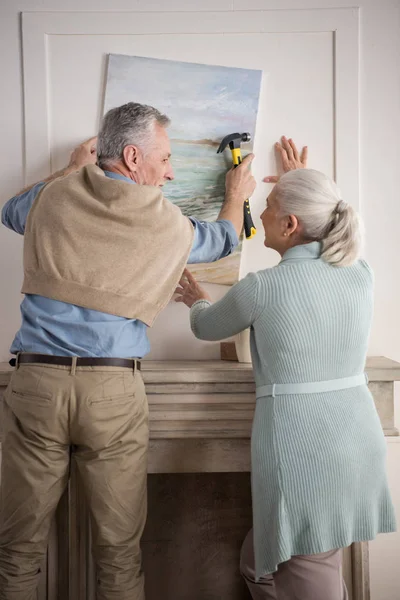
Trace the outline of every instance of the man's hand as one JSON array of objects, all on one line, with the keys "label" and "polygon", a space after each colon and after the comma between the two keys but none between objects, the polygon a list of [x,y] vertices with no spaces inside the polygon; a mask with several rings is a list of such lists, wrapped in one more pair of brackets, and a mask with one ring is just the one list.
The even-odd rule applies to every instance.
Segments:
[{"label": "man's hand", "polygon": [[176,288],[175,293],[179,296],[174,300],[177,302],[182,302],[190,308],[197,301],[203,299],[211,301],[210,297],[204,289],[200,287],[196,280],[188,269],[185,269],[179,284],[181,287]]},{"label": "man's hand", "polygon": [[238,236],[240,236],[243,226],[243,219],[244,213],[243,204],[253,193],[256,186],[256,182],[250,170],[250,165],[254,158],[254,154],[250,154],[243,159],[242,163],[235,168],[230,169],[226,176],[226,184],[225,199],[220,212],[218,216],[218,220],[230,220],[233,225]]},{"label": "man's hand", "polygon": [[95,164],[97,159],[96,151],[97,137],[93,137],[78,145],[74,150],[71,155],[69,163],[67,167],[69,171],[73,171],[78,170],[87,165],[91,164]]},{"label": "man's hand", "polygon": [[254,154],[248,154],[243,160],[241,164],[234,168],[232,167],[228,172],[226,176],[226,185],[225,200],[238,202],[241,206],[253,193],[256,186],[256,182],[250,170],[251,163],[254,158]]},{"label": "man's hand", "polygon": [[95,164],[97,160],[96,151],[97,137],[93,137],[78,145],[72,153],[68,166],[35,183],[29,185],[19,192],[15,197],[23,195],[34,187],[38,183],[46,183],[70,174],[80,169],[84,166],[90,164]]},{"label": "man's hand", "polygon": [[[282,144],[278,142],[274,145],[280,157],[281,161],[281,170],[285,173],[289,171],[301,168],[307,168],[308,149],[307,145],[303,148],[300,156],[295,144],[291,138],[287,139],[285,136],[281,136]],[[267,183],[277,183],[279,180],[279,176],[267,176],[262,180]]]}]

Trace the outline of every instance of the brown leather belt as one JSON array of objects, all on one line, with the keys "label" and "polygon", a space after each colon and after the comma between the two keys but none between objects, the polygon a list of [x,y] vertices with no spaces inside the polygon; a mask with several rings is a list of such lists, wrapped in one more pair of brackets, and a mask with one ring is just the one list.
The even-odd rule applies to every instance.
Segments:
[{"label": "brown leather belt", "polygon": [[[98,357],[76,357],[76,366],[107,366],[122,367],[139,370],[141,369],[141,365],[140,361],[135,359]],[[27,353],[22,353],[17,356],[17,359],[11,359],[10,362],[11,366],[15,366],[20,364],[33,363],[60,365],[68,366],[72,366],[73,360],[74,357]]]}]

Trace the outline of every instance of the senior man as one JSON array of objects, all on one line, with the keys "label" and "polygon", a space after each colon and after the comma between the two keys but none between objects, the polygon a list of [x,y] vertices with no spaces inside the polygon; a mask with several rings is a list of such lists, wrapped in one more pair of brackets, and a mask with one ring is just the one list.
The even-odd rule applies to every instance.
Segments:
[{"label": "senior man", "polygon": [[140,541],[146,518],[146,487],[148,436],[148,407],[140,369],[140,359],[149,352],[147,329],[172,296],[186,263],[211,262],[228,255],[238,242],[243,223],[243,201],[254,192],[255,182],[250,172],[251,154],[238,168],[227,173],[225,200],[217,221],[210,224],[182,216],[181,210],[165,199],[160,188],[173,177],[167,128],[169,119],[151,106],[129,103],[106,113],[97,141],[97,166],[95,137],[75,149],[68,167],[10,199],[2,210],[2,223],[24,236],[24,270],[22,324],[10,348],[16,356],[16,367],[5,396],[5,435],[3,443],[0,545],[0,599],[5,600],[29,600],[35,598],[40,563],[46,551],[50,522],[68,481],[71,451],[73,451],[90,508],[97,575],[97,596],[99,600],[144,600],[144,580],[141,569]]}]

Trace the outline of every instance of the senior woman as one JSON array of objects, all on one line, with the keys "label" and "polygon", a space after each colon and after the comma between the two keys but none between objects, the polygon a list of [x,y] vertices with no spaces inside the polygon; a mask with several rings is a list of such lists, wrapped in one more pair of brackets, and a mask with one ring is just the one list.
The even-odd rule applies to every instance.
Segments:
[{"label": "senior woman", "polygon": [[177,299],[190,307],[191,326],[196,337],[206,340],[221,340],[251,327],[251,350],[257,398],[251,441],[253,524],[242,548],[240,569],[253,598],[259,600],[345,600],[347,595],[341,572],[341,549],[357,541],[373,539],[378,533],[395,531],[395,519],[385,472],[386,445],[373,399],[368,389],[364,369],[373,310],[373,275],[368,264],[358,258],[360,247],[360,227],[357,213],[341,197],[333,181],[318,171],[294,167],[304,167],[293,142],[283,139],[282,154],[286,171],[271,192],[261,218],[265,233],[265,246],[276,250],[282,257],[278,266],[250,274],[230,289],[223,299],[214,304],[188,271],[182,279]]}]

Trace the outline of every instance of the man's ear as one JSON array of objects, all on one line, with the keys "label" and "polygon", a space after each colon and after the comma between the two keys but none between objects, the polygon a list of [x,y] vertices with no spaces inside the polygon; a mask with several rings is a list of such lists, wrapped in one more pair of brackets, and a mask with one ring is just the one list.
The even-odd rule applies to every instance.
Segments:
[{"label": "man's ear", "polygon": [[123,150],[123,157],[125,164],[129,171],[133,172],[137,170],[138,160],[138,148],[132,145],[127,145]]}]

